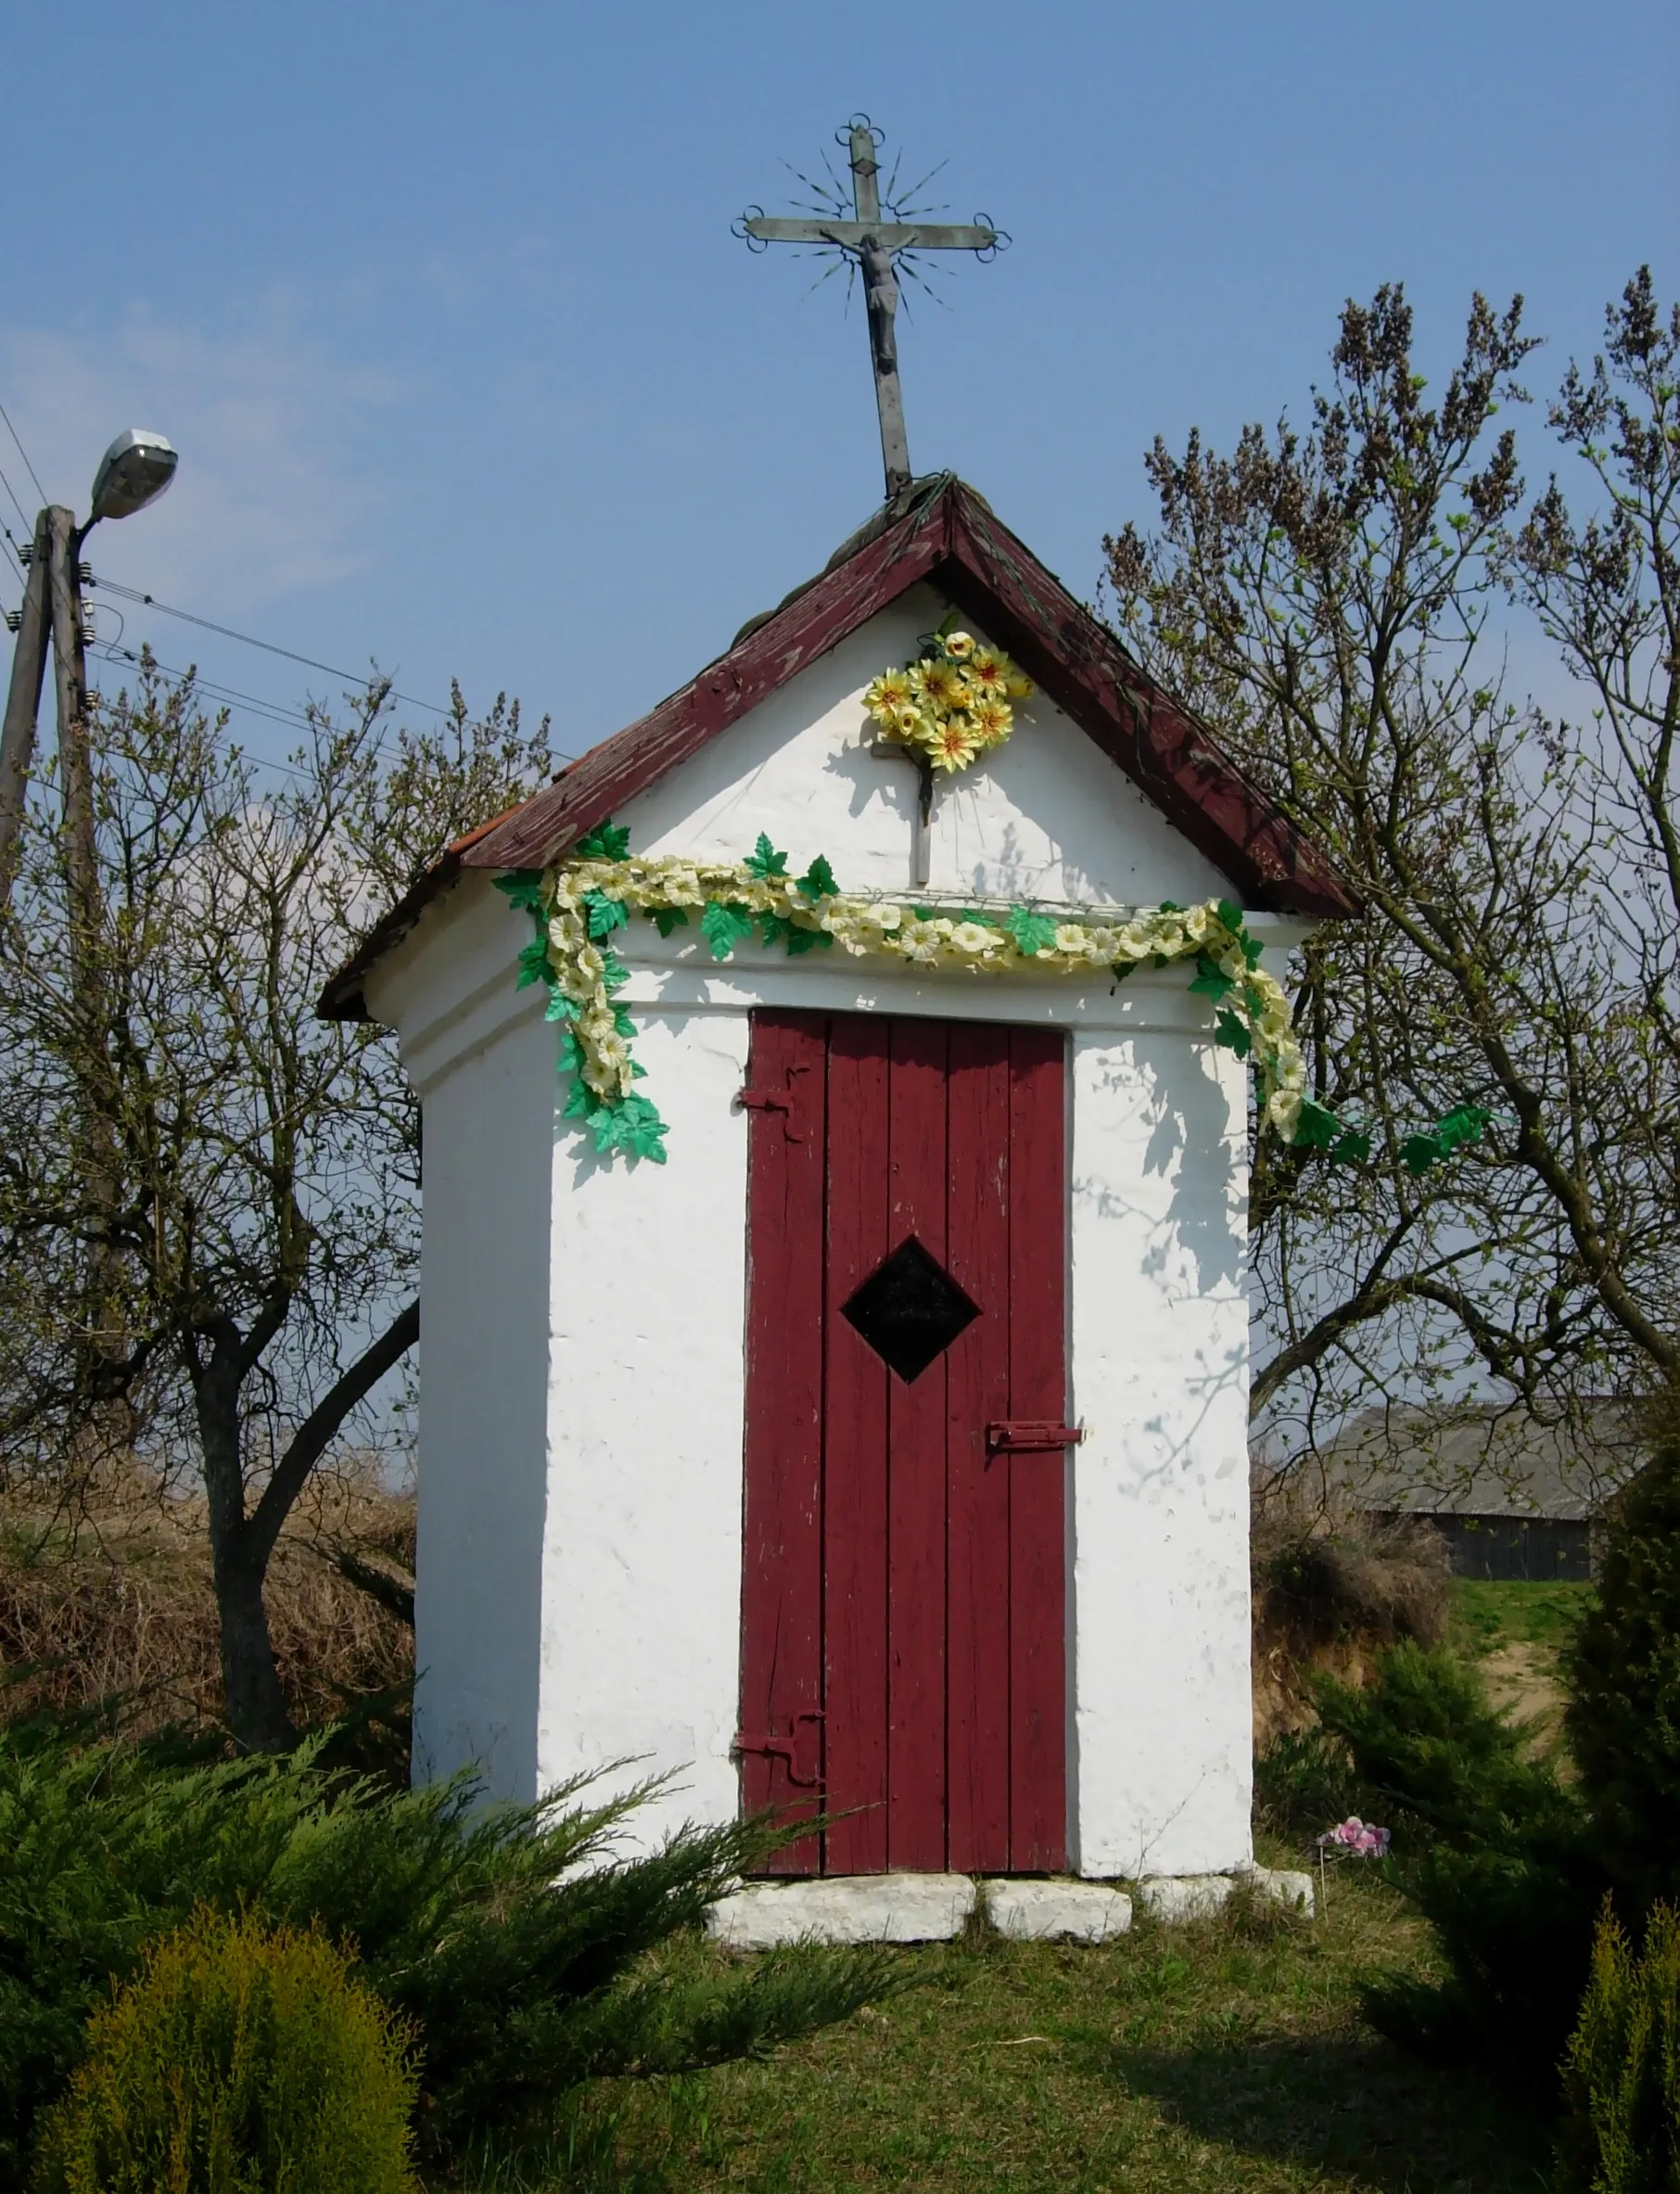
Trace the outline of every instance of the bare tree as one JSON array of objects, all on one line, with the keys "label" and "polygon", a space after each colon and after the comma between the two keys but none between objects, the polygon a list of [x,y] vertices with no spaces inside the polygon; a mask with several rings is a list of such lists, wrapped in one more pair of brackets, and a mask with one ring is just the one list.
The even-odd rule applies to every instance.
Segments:
[{"label": "bare tree", "polygon": [[[134,1443],[167,1479],[196,1474],[206,1494],[228,1727],[243,1744],[272,1749],[292,1734],[267,1629],[263,1585],[279,1528],[312,1471],[358,1423],[417,1336],[418,1116],[388,1038],[375,1029],[319,1022],[315,999],[374,913],[450,837],[504,808],[549,772],[547,724],[524,733],[515,705],[474,722],[460,698],[440,733],[388,734],[382,685],[359,697],[342,724],[312,708],[308,738],[281,771],[255,764],[197,705],[191,680],[169,684],[146,664],[136,685],[95,718],[98,889],[66,904],[71,887],[51,783],[30,810],[11,913],[0,933],[0,1429],[7,1468],[51,1474],[68,1496],[118,1438]],[[89,1118],[97,1123],[98,1177],[86,1165]]]},{"label": "bare tree", "polygon": [[[1478,1371],[1529,1408],[1562,1409],[1618,1380],[1680,1372],[1675,1295],[1675,1050],[1669,1004],[1680,920],[1667,771],[1674,721],[1674,351],[1641,275],[1613,318],[1608,360],[1566,382],[1553,426],[1597,466],[1610,515],[1575,529],[1555,485],[1525,518],[1515,430],[1497,415],[1526,397],[1518,377],[1532,349],[1518,300],[1502,314],[1475,299],[1459,359],[1432,406],[1413,356],[1411,313],[1398,287],[1344,309],[1330,389],[1313,393],[1310,427],[1248,427],[1229,458],[1191,439],[1181,459],[1157,442],[1148,460],[1162,522],[1150,537],[1130,527],[1105,542],[1108,588],[1120,623],[1151,667],[1194,699],[1360,889],[1366,918],[1319,938],[1300,959],[1295,1003],[1320,1102],[1371,1139],[1364,1164],[1260,1144],[1252,1208],[1268,1348],[1254,1378],[1255,1414],[1292,1415],[1309,1437],[1373,1393],[1423,1394]],[[1608,736],[1585,736],[1508,691],[1496,617],[1514,588],[1524,592],[1597,695]],[[1642,885],[1636,913],[1625,895],[1631,857]]]}]

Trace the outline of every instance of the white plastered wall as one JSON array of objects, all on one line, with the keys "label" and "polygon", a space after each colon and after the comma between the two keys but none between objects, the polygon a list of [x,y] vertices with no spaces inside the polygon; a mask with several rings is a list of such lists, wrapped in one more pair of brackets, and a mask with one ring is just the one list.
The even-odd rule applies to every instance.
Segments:
[{"label": "white plastered wall", "polygon": [[[756,1003],[1049,1023],[1071,1031],[1071,1405],[1089,1434],[1070,1462],[1070,1840],[1074,1865],[1089,1875],[1213,1870],[1247,1860],[1249,1785],[1244,1078],[1178,969],[1107,980],[917,976],[881,961],[743,950],[717,967],[691,929],[665,941],[643,921],[619,936],[647,1089],[670,1124],[667,1166],[603,1164],[558,1116],[553,1044],[538,991],[513,992],[512,963],[529,928],[481,876],[467,875],[384,961],[367,988],[371,1010],[397,1027],[426,1109],[422,1345],[419,1759],[433,1773],[486,1754],[496,1788],[525,1796],[586,1771],[670,1772],[673,1783],[641,1817],[643,1836],[735,1809],[740,1603],[746,1128],[736,1106]],[[733,859],[764,829],[797,867],[823,852],[846,888],[903,889],[910,877],[912,772],[863,751],[858,694],[876,670],[910,655],[944,607],[926,592],[885,613],[623,811],[634,849]],[[1014,741],[935,800],[931,888],[1102,903],[1189,902],[1229,890],[1224,879],[1041,697],[1024,709]]]}]

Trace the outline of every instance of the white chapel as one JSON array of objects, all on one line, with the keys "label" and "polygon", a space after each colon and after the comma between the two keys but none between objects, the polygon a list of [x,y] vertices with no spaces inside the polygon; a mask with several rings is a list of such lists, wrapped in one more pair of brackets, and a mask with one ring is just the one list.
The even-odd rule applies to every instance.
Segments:
[{"label": "white chapel", "polygon": [[[1259,989],[1317,922],[1351,910],[1342,881],[1189,713],[1152,682],[967,485],[942,474],[903,487],[827,567],[647,716],[594,746],[524,806],[452,848],[380,925],[329,992],[325,1010],[390,1026],[425,1107],[415,1760],[422,1776],[477,1765],[494,1792],[527,1800],[579,1773],[671,1774],[642,1832],[765,1805],[838,1818],[783,1853],[788,1874],[1163,1877],[1231,1873],[1250,1863],[1246,1183],[1254,1028],[1277,1034]],[[1010,682],[1005,734],[981,739],[974,661]],[[942,667],[961,753],[927,759]],[[1260,1100],[1286,1123],[1298,1098],[1274,1057]]]}]

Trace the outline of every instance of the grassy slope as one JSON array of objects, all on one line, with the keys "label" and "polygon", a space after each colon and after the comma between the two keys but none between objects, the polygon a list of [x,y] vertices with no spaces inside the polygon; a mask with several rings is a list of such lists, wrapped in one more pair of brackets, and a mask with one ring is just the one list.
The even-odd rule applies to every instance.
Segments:
[{"label": "grassy slope", "polygon": [[1554,1749],[1561,1737],[1563,1695],[1557,1679],[1557,1657],[1574,1623],[1593,1598],[1590,1584],[1455,1579],[1453,1588],[1450,1641],[1462,1653],[1480,1662],[1492,1701],[1529,1728],[1532,1748],[1537,1752]]},{"label": "grassy slope", "polygon": [[1552,1655],[1560,1648],[1575,1620],[1590,1601],[1594,1588],[1589,1584],[1508,1582],[1456,1578],[1452,1589],[1452,1642],[1463,1652],[1481,1654],[1515,1645],[1534,1646]]},{"label": "grassy slope", "polygon": [[1390,2052],[1358,2019],[1357,1978],[1385,1965],[1423,1968],[1424,1933],[1385,1888],[1347,1869],[1332,1880],[1326,1922],[1287,1920],[1271,1908],[1171,1932],[1140,1924],[1127,1939],[1100,1949],[1005,1944],[986,1935],[904,1954],[915,1984],[902,1996],[767,2064],[746,2064],[663,2088],[623,2087],[597,2102],[598,2163],[575,2177],[500,2180],[502,2186],[658,2188],[1163,2189],[1163,2193],[1445,2194],[1448,2188],[1495,2194],[1544,2186],[1545,2139],[1522,2111],[1508,2109],[1477,2080],[1425,2067]]}]

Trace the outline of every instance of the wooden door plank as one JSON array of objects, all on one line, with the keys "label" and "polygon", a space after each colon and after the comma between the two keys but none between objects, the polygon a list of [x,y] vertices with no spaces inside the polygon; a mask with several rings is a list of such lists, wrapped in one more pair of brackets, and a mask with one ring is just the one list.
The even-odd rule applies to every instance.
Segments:
[{"label": "wooden door plank", "polygon": [[985,1427],[1010,1415],[1010,1245],[1011,1041],[1008,1027],[960,1023],[949,1029],[948,1269],[982,1312],[947,1352],[948,1866],[961,1872],[1002,1871],[1010,1866],[1010,1458],[986,1455]]},{"label": "wooden door plank", "polygon": [[833,1021],[828,1069],[828,1163],[824,1424],[825,1658],[829,1811],[851,1810],[826,1835],[825,1870],[840,1874],[880,1872],[887,1869],[888,1722],[887,1625],[887,1368],[842,1314],[842,1306],[888,1253],[888,1055],[886,1021],[864,1015],[836,1015]]},{"label": "wooden door plank", "polygon": [[[1010,1456],[1011,1864],[1015,1871],[1060,1870],[1066,1864],[1066,1560],[1064,1532],[1067,1455],[1052,1452]],[[1066,1407],[1066,1310],[1065,1046],[1061,1032],[1016,1028],[1011,1031],[1010,1209],[1011,1222],[1010,1417],[1025,1420],[1060,1421]]]},{"label": "wooden door plank", "polygon": [[[785,1807],[797,1818],[820,1809],[821,1792],[792,1780],[820,1772],[821,1759],[821,1481],[825,1016],[757,1010],[752,1019],[748,1086],[787,1096],[789,1110],[754,1109],[749,1115],[748,1259],[745,1463],[741,1764],[744,1807]],[[770,1872],[813,1874],[821,1864],[820,1839],[811,1836],[773,1855]],[[750,1747],[787,1741],[793,1758]]]},{"label": "wooden door plank", "polygon": [[[892,1869],[938,1871],[947,1865],[946,1818],[946,1358],[942,1355],[909,1384],[888,1373],[888,1633],[889,1637],[888,1855]],[[889,1249],[914,1234],[939,1263],[946,1261],[948,1023],[895,1018],[890,1030],[889,1135]]]}]

